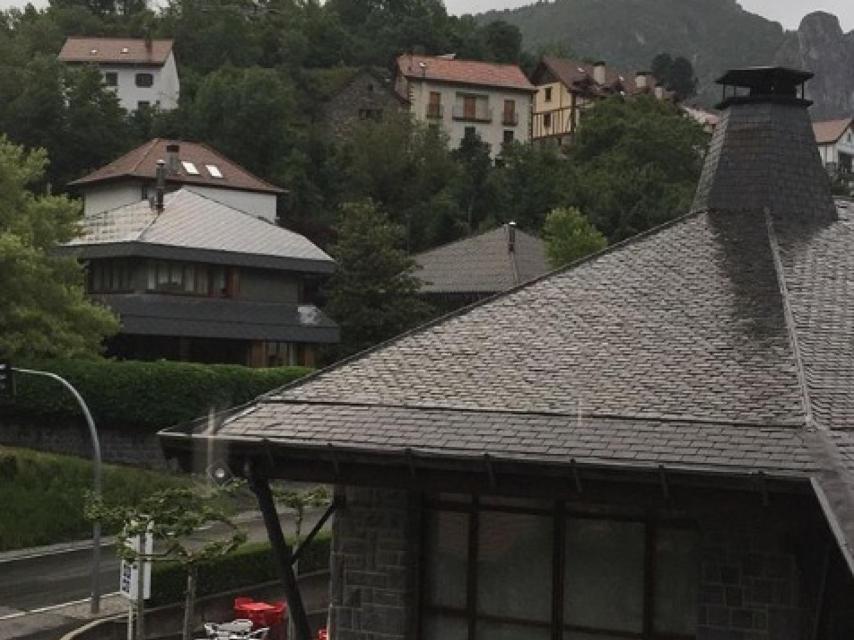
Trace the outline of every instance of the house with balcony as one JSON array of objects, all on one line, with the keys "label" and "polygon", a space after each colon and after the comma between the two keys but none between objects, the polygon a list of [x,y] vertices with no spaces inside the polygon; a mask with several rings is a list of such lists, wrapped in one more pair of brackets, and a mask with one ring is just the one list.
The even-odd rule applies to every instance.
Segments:
[{"label": "house with balcony", "polygon": [[824,165],[830,174],[834,177],[846,177],[849,181],[854,179],[854,117],[827,121],[819,121],[813,122],[813,129],[821,158]]},{"label": "house with balcony", "polygon": [[106,344],[108,356],[143,360],[164,359],[252,366],[315,365],[318,348],[339,341],[338,326],[313,303],[312,292],[335,269],[333,260],[309,240],[274,223],[215,200],[187,185],[171,192],[156,187],[152,201],[142,200],[84,216],[80,235],[59,250],[75,256],[86,265],[88,296],[112,309],[121,320],[121,332]]},{"label": "house with balcony", "polygon": [[503,144],[530,141],[532,99],[535,89],[518,65],[501,64],[458,59],[451,55],[435,56],[405,54],[398,57],[396,63],[395,90],[410,104],[410,111],[417,120],[439,127],[447,134],[451,146],[456,148],[465,136],[475,134],[490,147],[493,158],[499,154]]},{"label": "house with balcony", "polygon": [[155,138],[136,148],[110,163],[68,185],[83,197],[85,216],[153,198],[156,177],[157,161],[165,160],[165,187],[167,192],[186,187],[221,203],[272,222],[276,220],[279,199],[286,191],[261,179],[206,144],[160,138]]},{"label": "house with balcony", "polygon": [[69,65],[96,65],[103,75],[104,83],[115,91],[121,106],[129,112],[144,108],[156,108],[163,111],[177,108],[180,94],[180,83],[171,39],[106,38],[82,36],[73,36],[67,38],[58,56],[59,61]]},{"label": "house with balcony", "polygon": [[532,128],[532,139],[536,141],[553,140],[560,145],[567,144],[577,129],[583,112],[599,100],[615,95],[652,95],[659,99],[670,99],[670,94],[647,71],[638,71],[633,74],[623,73],[607,66],[603,60],[592,64],[580,61],[550,56],[544,56],[532,74],[530,79],[536,88],[533,103]]}]

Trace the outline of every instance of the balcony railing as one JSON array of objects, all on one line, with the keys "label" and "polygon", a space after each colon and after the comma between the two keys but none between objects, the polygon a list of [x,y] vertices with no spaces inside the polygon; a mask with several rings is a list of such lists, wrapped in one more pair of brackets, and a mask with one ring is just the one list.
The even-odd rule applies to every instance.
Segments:
[{"label": "balcony railing", "polygon": [[454,120],[489,123],[492,122],[492,109],[488,108],[479,108],[472,112],[463,106],[454,106],[452,114]]},{"label": "balcony railing", "polygon": [[443,116],[443,105],[439,104],[432,103],[427,105],[426,114],[427,119],[441,119]]},{"label": "balcony railing", "polygon": [[519,115],[517,111],[509,112],[505,111],[502,115],[502,124],[505,126],[517,126],[519,122]]}]

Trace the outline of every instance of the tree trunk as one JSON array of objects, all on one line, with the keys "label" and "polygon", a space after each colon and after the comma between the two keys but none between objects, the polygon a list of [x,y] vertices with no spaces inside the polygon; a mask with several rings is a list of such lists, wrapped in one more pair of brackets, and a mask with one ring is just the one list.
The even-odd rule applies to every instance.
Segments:
[{"label": "tree trunk", "polygon": [[196,587],[196,569],[195,565],[191,565],[188,569],[187,576],[185,611],[182,638],[185,640],[192,640],[194,612],[194,606]]}]

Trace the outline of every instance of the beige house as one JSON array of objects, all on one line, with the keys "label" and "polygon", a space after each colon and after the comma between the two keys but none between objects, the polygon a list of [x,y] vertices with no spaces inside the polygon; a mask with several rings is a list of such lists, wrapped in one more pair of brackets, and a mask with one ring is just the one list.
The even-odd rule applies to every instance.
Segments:
[{"label": "beige house", "polygon": [[537,140],[554,139],[560,144],[567,143],[576,130],[583,111],[598,100],[613,95],[640,94],[649,93],[663,100],[671,96],[649,72],[639,71],[632,76],[625,75],[606,66],[605,61],[591,64],[568,59],[544,56],[530,78],[537,89],[534,97],[532,123],[532,139]]},{"label": "beige house", "polygon": [[156,40],[148,39],[80,37],[68,37],[58,57],[61,62],[74,65],[85,64],[96,64],[103,76],[105,84],[115,92],[122,107],[128,112],[147,107],[168,110],[177,109],[180,91],[180,83],[171,39]]},{"label": "beige house", "polygon": [[409,101],[411,114],[418,120],[439,126],[449,136],[451,147],[457,147],[465,136],[477,134],[481,140],[489,145],[493,156],[499,155],[503,144],[516,141],[527,142],[530,138],[532,96],[536,90],[519,66],[457,59],[452,56],[431,56],[404,54],[397,58],[395,88],[400,96]]}]

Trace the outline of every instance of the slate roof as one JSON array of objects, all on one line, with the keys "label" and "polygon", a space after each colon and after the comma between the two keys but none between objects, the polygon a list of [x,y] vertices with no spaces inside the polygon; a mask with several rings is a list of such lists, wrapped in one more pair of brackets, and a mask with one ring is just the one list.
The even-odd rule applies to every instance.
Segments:
[{"label": "slate roof", "polygon": [[[168,160],[167,146],[171,144],[179,145],[179,162],[173,171],[167,172],[167,183],[178,184],[200,185],[219,188],[226,188],[274,194],[284,193],[285,190],[270,184],[254,175],[207,145],[200,143],[159,138],[155,138],[136,148],[110,163],[83,177],[70,183],[73,186],[84,186],[130,177],[155,180],[158,160]],[[193,162],[200,175],[188,174],[181,161]],[[221,178],[213,176],[205,165],[214,165],[220,170]]]},{"label": "slate roof", "polygon": [[163,212],[158,215],[146,200],[84,217],[79,236],[64,245],[64,251],[72,251],[82,258],[123,257],[133,255],[169,259],[181,259],[231,265],[322,273],[334,271],[334,262],[325,252],[301,235],[208,198],[186,187],[165,195]]},{"label": "slate roof", "polygon": [[813,128],[817,144],[834,144],[850,129],[854,126],[854,118],[849,118],[827,121],[819,121],[813,122]]},{"label": "slate roof", "polygon": [[424,79],[428,80],[532,92],[536,90],[519,66],[515,65],[458,59],[439,56],[431,56],[412,54],[402,54],[397,59],[398,73],[410,79],[417,80]]},{"label": "slate roof", "polygon": [[319,343],[336,343],[340,339],[337,325],[314,305],[309,305],[189,297],[147,294],[108,294],[94,297],[120,315],[123,334],[181,336],[203,338]]},{"label": "slate roof", "polygon": [[481,294],[498,293],[540,276],[550,271],[546,257],[545,246],[542,240],[517,229],[513,231],[515,238],[513,251],[509,250],[509,228],[505,225],[480,234],[453,242],[413,256],[418,268],[414,275],[422,281],[421,292],[432,294],[476,293]]},{"label": "slate roof", "polygon": [[145,66],[161,66],[165,63],[173,48],[173,40],[169,39],[150,40],[129,38],[105,38],[81,36],[72,36],[67,38],[58,56],[59,60],[63,62],[115,64],[125,64]]}]

